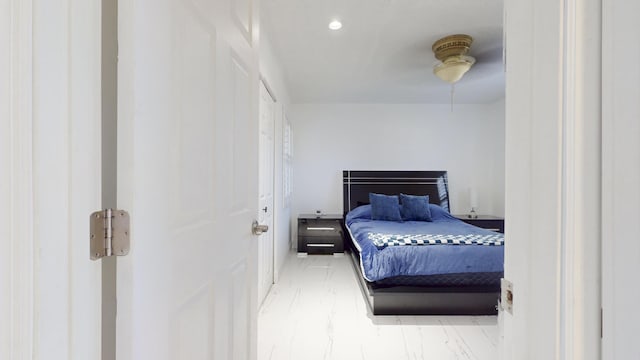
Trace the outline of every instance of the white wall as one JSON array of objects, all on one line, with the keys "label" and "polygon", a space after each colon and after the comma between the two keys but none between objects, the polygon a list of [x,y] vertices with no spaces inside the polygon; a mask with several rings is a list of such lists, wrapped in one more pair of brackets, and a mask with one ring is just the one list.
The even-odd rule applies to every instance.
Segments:
[{"label": "white wall", "polygon": [[291,213],[290,206],[284,203],[283,198],[283,149],[282,145],[283,133],[283,126],[288,110],[290,102],[289,94],[285,83],[284,74],[279,62],[274,53],[267,33],[263,30],[260,34],[260,72],[263,80],[276,100],[275,109],[276,109],[275,122],[275,141],[274,198],[275,215],[274,220],[274,277],[277,282],[279,271],[282,267],[286,258],[287,254],[291,247],[290,242],[291,237],[290,232],[291,227],[290,224]]},{"label": "white wall", "polygon": [[629,47],[623,39],[630,34],[638,34],[637,16],[640,12],[640,3],[636,1],[624,1],[602,0],[603,26],[603,89],[603,115],[602,124],[603,146],[602,170],[603,175],[602,242],[602,283],[603,331],[602,344],[604,360],[627,359],[640,359],[640,343],[637,339],[640,329],[640,289],[636,275],[640,272],[640,243],[637,238],[640,231],[640,186],[640,143],[638,139],[640,135],[640,102],[640,69],[636,66],[630,68],[616,67],[621,57],[636,65],[640,60],[640,49],[636,46]]},{"label": "white wall", "polygon": [[449,175],[452,213],[466,213],[469,209],[469,189],[474,186],[478,194],[478,213],[504,216],[504,100],[493,104],[471,105],[456,104],[452,113],[449,105],[381,104],[293,105],[291,116],[294,126],[294,202],[293,215],[321,210],[326,213],[342,214],[342,170],[447,170]]}]

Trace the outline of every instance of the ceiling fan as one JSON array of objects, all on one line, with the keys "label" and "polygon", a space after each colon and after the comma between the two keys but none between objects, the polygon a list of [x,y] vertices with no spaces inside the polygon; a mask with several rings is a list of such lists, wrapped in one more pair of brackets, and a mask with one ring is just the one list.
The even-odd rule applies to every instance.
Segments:
[{"label": "ceiling fan", "polygon": [[474,57],[467,55],[473,41],[471,36],[463,34],[456,34],[447,36],[438,40],[431,46],[435,56],[439,61],[434,65],[433,70],[434,74],[444,81],[453,84],[460,80],[467,71],[475,64],[476,60]]}]

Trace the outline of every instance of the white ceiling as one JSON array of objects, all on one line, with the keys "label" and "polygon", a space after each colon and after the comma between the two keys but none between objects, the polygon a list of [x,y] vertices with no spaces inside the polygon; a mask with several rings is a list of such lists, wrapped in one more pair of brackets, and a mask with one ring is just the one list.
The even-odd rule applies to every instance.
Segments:
[{"label": "white ceiling", "polygon": [[[287,84],[294,103],[449,103],[451,86],[434,76],[431,69],[435,61],[431,48],[434,41],[446,35],[464,33],[475,38],[469,54],[477,58],[477,63],[455,87],[455,103],[490,103],[504,97],[504,75],[502,61],[502,44],[503,0],[261,0],[262,24],[284,69]],[[328,23],[335,18],[342,20],[343,28],[337,31],[328,30]]]}]

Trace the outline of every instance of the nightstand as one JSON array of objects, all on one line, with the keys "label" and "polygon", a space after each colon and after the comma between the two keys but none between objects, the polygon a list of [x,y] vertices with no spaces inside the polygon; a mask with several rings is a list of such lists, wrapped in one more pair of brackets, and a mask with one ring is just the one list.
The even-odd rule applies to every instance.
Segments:
[{"label": "nightstand", "polygon": [[298,253],[319,254],[332,254],[344,252],[344,242],[342,224],[343,216],[336,214],[317,215],[311,214],[301,214],[298,218]]},{"label": "nightstand", "polygon": [[504,218],[488,215],[478,215],[477,218],[469,218],[468,215],[453,215],[454,217],[472,225],[489,230],[504,233]]}]

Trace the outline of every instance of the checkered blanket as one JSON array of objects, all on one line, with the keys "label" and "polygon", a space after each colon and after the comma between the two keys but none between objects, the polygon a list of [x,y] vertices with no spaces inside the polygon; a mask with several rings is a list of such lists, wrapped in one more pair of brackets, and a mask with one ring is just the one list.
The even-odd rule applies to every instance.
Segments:
[{"label": "checkered blanket", "polygon": [[443,244],[460,245],[473,245],[496,246],[502,246],[504,243],[504,235],[499,233],[491,234],[442,235],[436,234],[422,234],[402,235],[374,233],[368,233],[368,239],[372,241],[376,247],[381,248],[389,246],[398,246],[431,245]]}]

